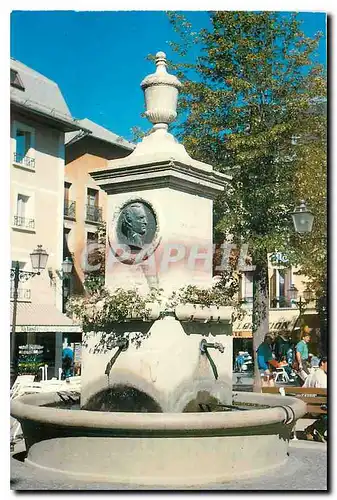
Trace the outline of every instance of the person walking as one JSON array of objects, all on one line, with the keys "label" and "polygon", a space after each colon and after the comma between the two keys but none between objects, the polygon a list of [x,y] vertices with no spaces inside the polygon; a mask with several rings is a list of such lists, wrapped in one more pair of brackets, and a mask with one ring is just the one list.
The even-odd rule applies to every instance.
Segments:
[{"label": "person walking", "polygon": [[309,327],[305,326],[302,333],[302,339],[297,343],[296,348],[294,368],[301,381],[304,382],[308,375],[309,375],[311,366],[309,362],[309,353],[308,344],[310,341],[310,331]]},{"label": "person walking", "polygon": [[242,366],[244,362],[244,358],[241,352],[238,352],[235,361],[235,371],[241,372],[242,370]]},{"label": "person walking", "polygon": [[72,347],[70,342],[68,342],[66,347],[63,349],[62,354],[62,371],[61,378],[62,380],[66,380],[73,375],[73,361],[74,355]]}]

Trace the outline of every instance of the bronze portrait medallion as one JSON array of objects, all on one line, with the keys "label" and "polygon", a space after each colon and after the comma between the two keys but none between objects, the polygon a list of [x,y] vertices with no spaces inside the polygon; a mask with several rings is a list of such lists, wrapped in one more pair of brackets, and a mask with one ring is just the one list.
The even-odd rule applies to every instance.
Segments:
[{"label": "bronze portrait medallion", "polygon": [[132,255],[136,255],[143,250],[148,249],[151,254],[157,245],[157,239],[158,227],[157,216],[150,204],[140,199],[136,199],[125,203],[115,216],[113,222],[113,232],[114,234],[113,241],[110,241],[110,246],[116,248],[120,245],[128,245]]}]

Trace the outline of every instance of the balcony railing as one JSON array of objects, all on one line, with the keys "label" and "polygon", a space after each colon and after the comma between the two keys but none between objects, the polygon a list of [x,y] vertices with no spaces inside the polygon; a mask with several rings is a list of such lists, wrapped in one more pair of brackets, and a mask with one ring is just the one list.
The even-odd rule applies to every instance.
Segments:
[{"label": "balcony railing", "polygon": [[252,305],[253,303],[253,297],[251,296],[246,296],[241,299],[242,304],[247,304]]},{"label": "balcony railing", "polygon": [[64,216],[68,218],[75,219],[76,219],[76,201],[65,200],[64,205]]},{"label": "balcony railing", "polygon": [[21,165],[31,168],[35,168],[35,159],[18,153],[14,152],[14,162]]},{"label": "balcony railing", "polygon": [[90,222],[94,222],[97,223],[102,221],[102,208],[89,205],[86,205],[86,220]]},{"label": "balcony railing", "polygon": [[[21,301],[30,301],[31,297],[31,291],[30,289],[18,288],[18,300]],[[13,300],[14,300],[14,288],[11,288],[10,291],[10,299]]]},{"label": "balcony railing", "polygon": [[27,218],[19,216],[15,215],[17,216],[14,216],[14,226],[23,228],[27,229],[31,229],[34,230],[35,228],[35,220],[30,218]]},{"label": "balcony railing", "polygon": [[270,303],[270,308],[291,308],[292,306],[292,301],[286,297],[282,296],[278,297],[271,298]]}]

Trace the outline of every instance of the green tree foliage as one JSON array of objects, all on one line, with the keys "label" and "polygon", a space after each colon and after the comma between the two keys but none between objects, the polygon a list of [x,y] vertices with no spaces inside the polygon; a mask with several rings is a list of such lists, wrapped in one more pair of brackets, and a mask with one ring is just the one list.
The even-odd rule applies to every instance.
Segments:
[{"label": "green tree foliage", "polygon": [[307,205],[312,211],[315,217],[312,232],[304,239],[298,238],[297,245],[291,245],[293,255],[292,259],[300,265],[301,273],[307,277],[307,283],[316,296],[316,304],[320,319],[321,345],[322,350],[326,355],[327,325],[327,165],[326,134],[327,128],[325,103],[318,100],[310,112],[310,120],[306,121],[300,129],[304,131],[298,140],[296,157],[297,167],[294,183],[296,191],[299,193],[299,197],[307,201]]},{"label": "green tree foliage", "polygon": [[[219,241],[231,233],[236,244],[249,243],[253,262],[256,267],[254,279],[253,325],[254,349],[258,346],[269,327],[268,308],[268,280],[267,253],[278,251],[288,253],[291,245],[298,247],[298,237],[292,237],[293,229],[290,214],[304,189],[299,190],[298,167],[303,156],[293,138],[312,129],[312,115],[310,111],[316,99],[325,97],[324,68],[313,61],[322,33],[312,38],[306,37],[296,14],[289,15],[273,12],[234,12],[219,11],[210,13],[211,27],[196,33],[183,15],[175,12],[169,13],[170,22],[181,37],[181,42],[171,44],[177,55],[177,62],[172,65],[183,83],[180,102],[183,119],[176,131],[192,157],[211,164],[218,170],[233,175],[232,184],[215,203],[215,240]],[[196,43],[200,45],[200,55],[195,59],[188,59],[191,47],[195,53]],[[292,252],[293,261],[300,259],[299,252]]]}]

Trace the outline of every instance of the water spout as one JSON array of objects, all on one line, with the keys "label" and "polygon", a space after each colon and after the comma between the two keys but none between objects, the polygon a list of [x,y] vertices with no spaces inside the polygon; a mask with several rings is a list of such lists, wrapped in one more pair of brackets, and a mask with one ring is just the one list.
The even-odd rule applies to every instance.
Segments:
[{"label": "water spout", "polygon": [[217,342],[215,343],[209,343],[205,340],[207,339],[202,339],[200,343],[200,348],[201,354],[206,354],[208,348],[213,348],[218,350],[222,353],[223,353],[225,348],[224,348],[223,344]]},{"label": "water spout", "polygon": [[208,351],[209,348],[213,348],[218,350],[222,353],[223,353],[225,348],[224,348],[223,344],[219,343],[208,343],[206,339],[202,339],[199,346],[201,354],[206,354],[207,358],[208,359],[212,369],[214,376],[217,381],[218,377],[218,372],[215,364],[211,356]]},{"label": "water spout", "polygon": [[123,338],[117,342],[116,343],[116,347],[118,347],[118,349],[110,360],[107,364],[106,366],[105,373],[108,377],[109,375],[112,367],[121,353],[122,352],[127,350],[129,346],[129,341],[127,338]]}]

